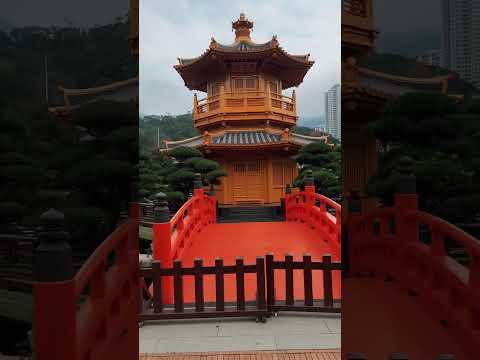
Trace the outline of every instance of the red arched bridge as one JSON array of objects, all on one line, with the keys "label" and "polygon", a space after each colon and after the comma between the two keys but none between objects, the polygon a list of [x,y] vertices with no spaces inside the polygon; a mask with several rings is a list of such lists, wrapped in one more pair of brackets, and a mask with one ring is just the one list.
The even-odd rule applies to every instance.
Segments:
[{"label": "red arched bridge", "polygon": [[[175,287],[171,276],[164,279],[163,303],[173,303],[175,288],[177,292],[176,300],[180,299],[179,290],[185,303],[198,302],[200,296],[204,302],[218,301],[218,276],[212,276],[221,272],[232,276],[226,276],[222,284],[222,301],[236,301],[240,280],[245,292],[242,296],[247,302],[255,299],[258,289],[257,274],[250,271],[260,257],[266,256],[267,272],[273,265],[282,271],[291,266],[292,279],[278,271],[267,281],[275,284],[275,300],[284,301],[289,295],[297,299],[304,299],[305,285],[302,272],[293,270],[301,267],[305,257],[313,268],[309,272],[319,266],[313,260],[320,260],[325,256],[331,261],[336,262],[340,261],[340,242],[341,206],[320,194],[316,194],[313,186],[306,186],[305,191],[287,195],[285,199],[286,222],[216,223],[216,200],[204,194],[203,189],[196,189],[192,198],[180,208],[171,220],[153,224],[153,258],[160,262],[159,266],[176,269],[182,268],[182,279],[182,286]],[[312,272],[307,295],[312,297],[311,301],[324,298],[323,275],[319,271]],[[334,299],[340,299],[340,271],[333,271],[329,294]],[[245,266],[243,279],[239,279],[238,264]],[[199,274],[206,275],[199,286]],[[153,294],[154,284],[150,292]],[[157,208],[157,212],[163,208]]]},{"label": "red arched bridge", "polygon": [[[127,360],[138,358],[138,320],[255,315],[260,318],[276,311],[340,311],[340,206],[315,192],[313,186],[306,186],[305,191],[287,195],[285,199],[286,222],[272,223],[216,224],[215,200],[196,188],[194,195],[171,220],[162,215],[162,204],[157,204],[158,223],[154,225],[154,260],[151,266],[140,269],[138,255],[139,204],[132,204],[130,218],[116,229],[98,248],[75,276],[71,270],[71,256],[61,227],[62,215],[52,210],[43,215],[44,229],[36,257],[36,281],[34,285],[34,333],[36,360],[94,360],[107,358]],[[342,310],[349,315],[343,318],[342,351],[347,359],[387,359],[390,352],[403,351],[410,354],[410,359],[436,358],[439,353],[454,353],[457,360],[474,359],[480,338],[480,243],[452,225],[418,210],[416,193],[404,189],[396,195],[394,206],[381,208],[369,214],[362,214],[354,203],[349,204],[347,255]],[[463,244],[469,258],[467,268],[454,262],[445,250],[448,240]],[[420,223],[429,228],[430,241],[421,241],[418,230]],[[151,285],[146,286],[145,279],[151,279]]]},{"label": "red arched bridge", "polygon": [[340,312],[340,246],[341,206],[316,192],[313,185],[307,185],[304,191],[286,195],[284,200],[285,222],[216,223],[216,200],[204,193],[203,188],[196,188],[193,195],[170,220],[166,204],[159,198],[155,208],[156,221],[153,225],[153,262],[150,267],[139,269],[138,248],[139,204],[132,204],[129,220],[124,223],[101,244],[76,275],[72,277],[69,261],[69,250],[60,226],[62,215],[52,210],[42,216],[47,230],[43,235],[44,240],[37,253],[37,281],[34,286],[35,306],[34,314],[36,359],[75,359],[88,360],[105,358],[128,359],[138,358],[138,321],[180,318],[245,316],[255,316],[262,320],[272,312],[285,311]]}]

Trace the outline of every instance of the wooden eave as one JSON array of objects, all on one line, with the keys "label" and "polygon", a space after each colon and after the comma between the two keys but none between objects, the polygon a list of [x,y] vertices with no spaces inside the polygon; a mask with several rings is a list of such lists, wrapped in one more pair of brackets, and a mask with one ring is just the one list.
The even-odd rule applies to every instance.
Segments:
[{"label": "wooden eave", "polygon": [[202,144],[197,148],[202,151],[207,150],[212,150],[233,151],[233,152],[241,150],[248,151],[256,151],[272,149],[281,149],[287,147],[291,150],[297,150],[301,148],[301,145],[299,145],[287,140],[283,140],[278,142],[265,144],[238,144],[234,145],[230,144]]},{"label": "wooden eave", "polygon": [[67,96],[88,95],[92,95],[107,92],[113,91],[123,87],[131,85],[138,84],[139,80],[138,76],[127,80],[120,81],[105,85],[96,87],[81,89],[72,89],[64,88],[63,86],[59,86],[58,89],[60,92]]},{"label": "wooden eave", "polygon": [[183,78],[187,87],[191,90],[196,90],[206,92],[206,83],[210,80],[228,71],[228,63],[234,61],[258,61],[260,69],[265,72],[271,72],[282,80],[284,84],[284,89],[299,85],[308,71],[315,62],[310,60],[303,61],[299,58],[308,58],[308,55],[297,56],[288,54],[280,47],[274,47],[266,50],[256,51],[241,51],[237,52],[225,51],[218,49],[209,49],[200,56],[193,59],[179,59],[179,61],[188,61],[188,63],[175,65],[174,68]]}]

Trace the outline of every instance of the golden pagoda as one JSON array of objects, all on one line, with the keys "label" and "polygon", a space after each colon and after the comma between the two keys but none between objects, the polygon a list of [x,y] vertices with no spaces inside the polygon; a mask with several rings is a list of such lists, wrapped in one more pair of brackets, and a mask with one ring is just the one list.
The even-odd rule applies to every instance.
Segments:
[{"label": "golden pagoda", "polygon": [[187,59],[179,58],[175,69],[183,79],[188,89],[205,93],[205,98],[199,99],[196,93],[193,97],[193,122],[200,135],[189,139],[178,141],[166,141],[166,150],[181,146],[194,147],[204,153],[206,157],[217,161],[229,174],[214,191],[220,205],[263,204],[274,204],[279,203],[286,185],[292,183],[298,172],[296,161],[290,158],[303,146],[313,142],[327,142],[328,136],[316,137],[299,135],[291,131],[298,120],[295,90],[293,89],[290,96],[282,95],[285,90],[299,86],[314,62],[309,59],[309,55],[291,55],[281,48],[276,36],[266,43],[255,43],[251,38],[252,22],[248,20],[244,14],[240,14],[240,18],[231,24],[235,34],[234,42],[229,45],[220,44],[213,37],[208,48],[202,55],[195,58]]}]

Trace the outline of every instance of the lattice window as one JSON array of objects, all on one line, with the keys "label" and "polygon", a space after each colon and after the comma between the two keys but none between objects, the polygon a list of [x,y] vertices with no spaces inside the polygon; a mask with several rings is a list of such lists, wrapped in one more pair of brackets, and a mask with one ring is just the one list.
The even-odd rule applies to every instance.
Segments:
[{"label": "lattice window", "polygon": [[211,96],[215,96],[219,94],[220,90],[220,84],[219,82],[215,82],[211,84],[211,94],[210,94]]},{"label": "lattice window", "polygon": [[233,81],[233,85],[234,89],[243,89],[244,87],[244,83],[243,78],[234,78]]},{"label": "lattice window", "polygon": [[250,77],[245,79],[245,87],[248,89],[257,89],[257,79],[253,77]]},{"label": "lattice window", "polygon": [[232,63],[231,68],[232,73],[241,74],[251,73],[255,73],[256,71],[256,62],[234,62],[236,63]]},{"label": "lattice window", "polygon": [[232,79],[233,81],[233,89],[257,89],[257,86],[258,82],[256,77],[236,77]]},{"label": "lattice window", "polygon": [[251,162],[253,163],[248,163],[248,171],[251,172],[259,172],[260,170],[260,164],[257,162]]},{"label": "lattice window", "polygon": [[244,163],[236,163],[238,164],[234,164],[234,170],[235,172],[239,172],[243,173],[246,172],[246,164]]},{"label": "lattice window", "polygon": [[278,86],[277,82],[271,81],[269,83],[271,93],[274,94],[278,94]]},{"label": "lattice window", "polygon": [[273,182],[274,186],[284,186],[284,182],[283,161],[275,161],[272,163],[273,167]]}]

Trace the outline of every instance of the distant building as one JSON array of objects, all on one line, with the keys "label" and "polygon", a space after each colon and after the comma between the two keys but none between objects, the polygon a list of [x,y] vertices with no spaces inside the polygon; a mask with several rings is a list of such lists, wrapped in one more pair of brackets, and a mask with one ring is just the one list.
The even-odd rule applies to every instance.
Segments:
[{"label": "distant building", "polygon": [[336,84],[328,90],[325,94],[325,106],[326,132],[330,134],[338,140],[341,140],[341,88],[339,84]]},{"label": "distant building", "polygon": [[443,53],[443,58],[442,65],[446,68],[456,72],[465,80],[479,88],[480,84],[480,1],[470,0],[443,0],[443,27],[442,31]]},{"label": "distant building", "polygon": [[317,132],[327,133],[326,132],[326,126],[324,124],[320,124],[322,125],[319,125],[315,127],[314,126],[314,131]]},{"label": "distant building", "polygon": [[432,66],[438,67],[442,66],[442,50],[432,50],[425,54],[418,56],[416,60],[418,62]]}]

